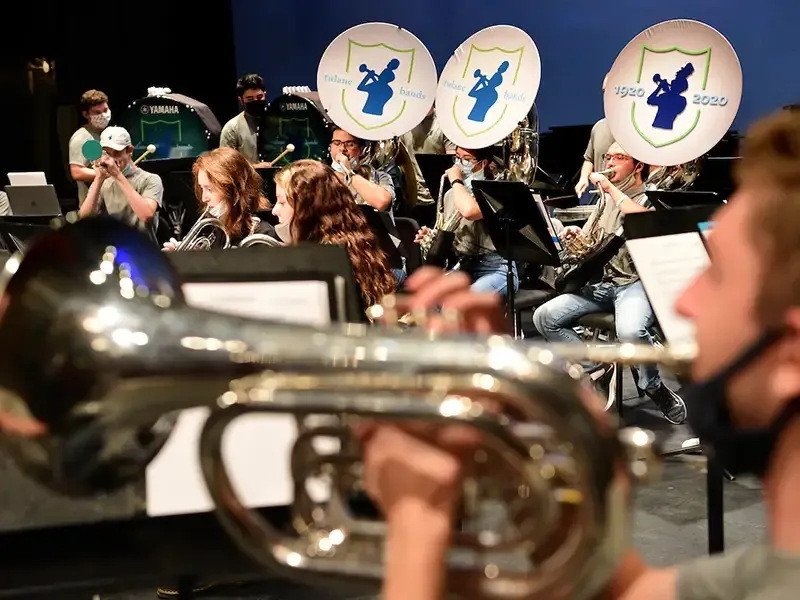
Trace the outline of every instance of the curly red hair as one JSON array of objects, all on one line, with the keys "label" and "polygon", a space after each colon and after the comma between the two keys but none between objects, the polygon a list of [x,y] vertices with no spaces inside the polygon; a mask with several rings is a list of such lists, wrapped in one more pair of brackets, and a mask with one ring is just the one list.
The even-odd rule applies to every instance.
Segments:
[{"label": "curly red hair", "polygon": [[294,210],[291,226],[292,240],[344,246],[347,249],[357,282],[360,286],[366,307],[379,303],[382,297],[395,291],[396,281],[385,254],[382,250],[374,233],[369,227],[366,218],[356,203],[350,190],[341,182],[332,168],[315,160],[299,160],[278,172],[275,177],[276,183],[285,189],[287,200]]},{"label": "curly red hair", "polygon": [[257,211],[270,209],[269,201],[263,196],[262,189],[263,180],[250,163],[239,151],[228,147],[221,147],[199,157],[193,165],[194,185],[196,197],[201,204],[202,192],[197,179],[199,171],[205,171],[213,187],[221,193],[227,206],[227,210],[220,219],[232,239],[240,240],[249,235],[252,224],[252,217]]}]

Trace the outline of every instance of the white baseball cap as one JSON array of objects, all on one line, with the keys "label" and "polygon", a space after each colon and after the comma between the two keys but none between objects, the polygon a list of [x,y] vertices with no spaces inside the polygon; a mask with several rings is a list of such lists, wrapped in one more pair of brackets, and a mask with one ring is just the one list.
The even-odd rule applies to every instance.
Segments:
[{"label": "white baseball cap", "polygon": [[103,130],[100,139],[101,145],[105,148],[111,148],[117,151],[121,151],[132,145],[130,134],[128,132],[125,128],[116,126],[110,126]]}]

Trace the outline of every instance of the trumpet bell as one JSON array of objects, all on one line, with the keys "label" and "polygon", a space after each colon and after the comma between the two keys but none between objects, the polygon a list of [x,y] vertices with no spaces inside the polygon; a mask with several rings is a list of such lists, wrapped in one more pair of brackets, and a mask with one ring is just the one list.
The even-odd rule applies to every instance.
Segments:
[{"label": "trumpet bell", "polygon": [[[324,329],[247,319],[187,307],[176,274],[162,252],[143,234],[113,219],[95,218],[64,226],[38,239],[21,262],[16,256],[6,263],[0,313],[0,340],[17,348],[0,362],[0,439],[21,468],[38,482],[62,493],[81,496],[107,492],[141,478],[145,467],[167,441],[178,411],[198,405],[212,408],[200,439],[201,468],[222,525],[245,552],[266,566],[378,584],[384,571],[385,526],[350,509],[348,499],[361,488],[360,451],[349,425],[358,418],[465,425],[480,433],[465,489],[465,525],[453,540],[460,557],[449,565],[448,589],[477,598],[591,598],[607,580],[628,543],[632,478],[654,473],[653,434],[600,424],[583,395],[578,371],[550,346],[527,345],[505,338],[430,338],[348,325]],[[300,435],[292,450],[291,467],[295,487],[291,536],[243,505],[226,471],[222,450],[223,432],[234,419],[249,413],[291,413],[299,419]],[[308,481],[323,475],[330,481],[326,499],[310,495]],[[333,437],[338,449],[326,453],[312,442]],[[629,348],[623,359],[637,361],[636,351]]]}]

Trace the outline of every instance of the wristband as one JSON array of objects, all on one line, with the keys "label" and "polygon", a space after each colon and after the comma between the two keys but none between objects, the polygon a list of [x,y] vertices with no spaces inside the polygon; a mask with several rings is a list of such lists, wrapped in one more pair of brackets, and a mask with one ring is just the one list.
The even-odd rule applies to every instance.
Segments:
[{"label": "wristband", "polygon": [[456,179],[451,182],[451,186],[453,186],[457,184],[465,185],[465,182],[461,179]]}]

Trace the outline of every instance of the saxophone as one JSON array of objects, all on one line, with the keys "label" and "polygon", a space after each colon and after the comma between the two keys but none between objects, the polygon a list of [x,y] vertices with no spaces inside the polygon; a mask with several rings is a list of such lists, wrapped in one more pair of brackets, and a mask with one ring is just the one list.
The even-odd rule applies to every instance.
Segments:
[{"label": "saxophone", "polygon": [[445,221],[444,212],[444,184],[448,174],[444,173],[441,178],[437,200],[436,221],[433,229],[428,232],[420,243],[422,257],[425,263],[443,266],[454,240],[454,233],[461,221],[461,215],[457,210]]}]

